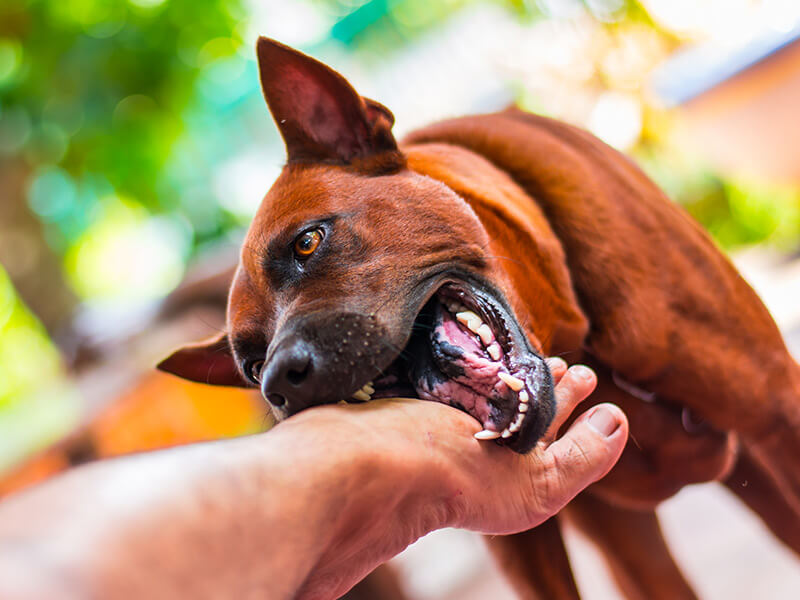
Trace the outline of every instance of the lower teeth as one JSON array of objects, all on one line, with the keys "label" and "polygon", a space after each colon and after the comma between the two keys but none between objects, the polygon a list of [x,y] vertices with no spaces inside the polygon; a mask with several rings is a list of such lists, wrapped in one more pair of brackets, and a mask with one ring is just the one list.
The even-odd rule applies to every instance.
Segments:
[{"label": "lower teeth", "polygon": [[[495,341],[495,337],[489,325],[483,322],[479,315],[460,304],[455,302],[450,302],[445,305],[448,311],[453,314],[459,323],[473,333],[477,335],[486,351],[493,361],[498,362],[502,356],[502,350],[499,344]],[[525,390],[525,385],[524,381],[508,373],[500,372],[497,377],[513,391],[519,393],[519,402],[515,419],[501,432],[485,429],[475,434],[475,438],[482,441],[487,441],[499,438],[507,439],[520,430],[525,414],[528,410],[529,395]]]}]

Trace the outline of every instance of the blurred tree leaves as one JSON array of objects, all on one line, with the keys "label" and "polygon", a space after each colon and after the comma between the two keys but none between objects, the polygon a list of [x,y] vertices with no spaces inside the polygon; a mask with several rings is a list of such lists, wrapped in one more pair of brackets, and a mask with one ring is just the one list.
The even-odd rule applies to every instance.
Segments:
[{"label": "blurred tree leaves", "polygon": [[[160,190],[157,183],[183,126],[182,113],[195,96],[194,86],[202,71],[204,44],[216,38],[231,40],[240,8],[237,1],[185,0],[124,2],[119,0],[5,0],[0,7],[0,74],[5,73],[0,88],[0,149],[9,154],[22,154],[32,166],[58,165],[64,185],[80,191],[50,202],[61,202],[52,242],[63,252],[87,228],[94,203],[110,189],[133,198],[151,211],[170,210],[178,204],[174,195]],[[45,210],[42,215],[46,220],[54,214]]]}]

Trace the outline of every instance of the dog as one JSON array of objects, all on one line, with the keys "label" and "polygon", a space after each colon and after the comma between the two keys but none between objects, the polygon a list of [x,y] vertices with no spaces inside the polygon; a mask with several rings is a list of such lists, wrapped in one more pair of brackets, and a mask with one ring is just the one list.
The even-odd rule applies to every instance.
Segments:
[{"label": "dog", "polygon": [[543,356],[558,355],[593,366],[600,382],[589,403],[614,402],[629,416],[631,438],[616,468],[535,530],[488,541],[521,598],[578,598],[558,522],[569,518],[601,548],[617,582],[628,598],[695,598],[663,540],[654,508],[688,483],[721,480],[743,499],[787,545],[800,553],[800,373],[767,309],[705,233],[627,158],[577,127],[517,110],[447,120],[413,132],[399,145],[391,132],[394,117],[384,105],[360,96],[340,74],[310,57],[270,39],[259,38],[257,52],[263,93],[286,146],[288,161],[259,208],[246,237],[229,295],[226,333],[176,351],[158,368],[194,381],[227,386],[258,386],[279,420],[317,404],[406,396],[447,403],[474,416],[483,426],[476,443],[497,443],[523,454],[533,449],[554,415],[553,383]]}]

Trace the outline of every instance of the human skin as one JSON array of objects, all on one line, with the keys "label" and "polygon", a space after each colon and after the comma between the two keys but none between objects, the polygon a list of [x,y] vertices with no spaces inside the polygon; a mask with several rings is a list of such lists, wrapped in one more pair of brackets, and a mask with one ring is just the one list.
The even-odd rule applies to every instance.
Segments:
[{"label": "human skin", "polygon": [[491,534],[513,533],[534,527],[554,514],[582,489],[605,474],[617,460],[627,439],[627,420],[614,405],[600,405],[581,415],[559,439],[555,432],[597,383],[593,373],[583,366],[567,369],[563,361],[551,359],[551,368],[557,381],[558,414],[547,435],[527,456],[471,437],[482,428],[468,415],[442,404],[406,399],[381,400],[360,405],[316,407],[295,416],[264,434],[149,453],[91,464],[5,500],[0,506],[0,598],[287,598],[336,599],[370,571],[426,533],[444,527],[458,527]]}]

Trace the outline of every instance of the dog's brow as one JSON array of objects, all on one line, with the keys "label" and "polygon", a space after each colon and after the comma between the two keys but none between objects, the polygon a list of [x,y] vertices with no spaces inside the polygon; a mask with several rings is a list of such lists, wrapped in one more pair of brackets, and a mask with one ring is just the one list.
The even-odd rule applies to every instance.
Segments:
[{"label": "dog's brow", "polygon": [[247,355],[256,354],[265,351],[265,343],[263,335],[253,330],[244,330],[237,333],[230,341],[235,352],[241,355]]}]

